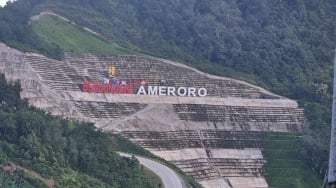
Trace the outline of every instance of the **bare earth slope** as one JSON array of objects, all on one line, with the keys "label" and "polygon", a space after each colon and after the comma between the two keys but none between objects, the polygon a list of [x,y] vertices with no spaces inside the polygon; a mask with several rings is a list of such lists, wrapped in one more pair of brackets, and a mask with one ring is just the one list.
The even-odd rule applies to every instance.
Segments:
[{"label": "bare earth slope", "polygon": [[[232,187],[236,188],[261,187],[268,187],[263,166],[266,162],[262,154],[264,133],[268,131],[283,132],[300,132],[304,123],[303,118],[303,112],[294,101],[271,93],[263,89],[241,81],[209,75],[190,68],[178,63],[160,59],[135,56],[100,56],[92,54],[66,54],[63,61],[52,60],[37,54],[23,53],[0,44],[0,72],[5,73],[7,80],[20,80],[23,89],[22,97],[27,98],[32,105],[42,108],[56,115],[60,115],[74,119],[95,122],[97,127],[116,133],[119,133],[152,152],[174,163],[187,173],[195,178],[205,187]],[[83,82],[87,81],[101,83],[110,67],[114,68],[114,76],[127,84],[139,81],[145,81],[144,87],[151,86],[163,86],[162,92],[158,91],[157,95],[136,95],[141,85],[133,84],[131,94],[123,94],[83,92]],[[207,89],[207,95],[202,97],[184,96],[166,96],[168,87],[179,88],[183,87],[203,88]]]}]

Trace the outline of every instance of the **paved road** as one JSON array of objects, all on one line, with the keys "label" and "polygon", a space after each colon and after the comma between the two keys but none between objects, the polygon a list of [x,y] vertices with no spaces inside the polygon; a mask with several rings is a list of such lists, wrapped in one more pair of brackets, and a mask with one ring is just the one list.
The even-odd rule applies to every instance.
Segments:
[{"label": "paved road", "polygon": [[[171,169],[166,166],[159,163],[155,161],[144,158],[143,157],[135,156],[139,161],[140,163],[152,171],[159,176],[164,186],[164,188],[185,188],[184,184],[178,175]],[[129,157],[131,157],[131,155],[123,153],[118,153],[122,156]]]}]

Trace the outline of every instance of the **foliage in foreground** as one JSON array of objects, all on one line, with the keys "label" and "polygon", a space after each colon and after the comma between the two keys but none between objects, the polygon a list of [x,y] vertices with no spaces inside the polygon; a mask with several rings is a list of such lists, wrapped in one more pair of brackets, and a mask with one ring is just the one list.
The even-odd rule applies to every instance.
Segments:
[{"label": "foliage in foreground", "polygon": [[[91,123],[84,123],[74,122],[50,115],[44,111],[28,106],[27,102],[21,100],[19,95],[20,87],[18,83],[11,85],[7,84],[3,75],[0,78],[0,159],[2,164],[10,161],[23,167],[38,172],[45,179],[53,179],[56,187],[145,187],[153,187],[144,175],[137,160],[134,158],[129,159],[121,157],[115,152],[116,150],[127,151],[129,146],[133,147],[140,153],[146,153],[146,152],[128,142],[119,145],[123,140],[112,135],[98,130]],[[33,178],[24,179],[31,184],[35,184]],[[119,147],[127,147],[124,149]]]},{"label": "foliage in foreground", "polygon": [[263,151],[263,155],[267,162],[265,167],[266,173],[266,179],[270,187],[275,188],[286,188],[290,187],[301,188],[313,188],[320,187],[322,183],[321,179],[317,175],[309,166],[310,163],[309,158],[302,146],[303,142],[302,135],[295,133],[265,133],[265,143]]}]

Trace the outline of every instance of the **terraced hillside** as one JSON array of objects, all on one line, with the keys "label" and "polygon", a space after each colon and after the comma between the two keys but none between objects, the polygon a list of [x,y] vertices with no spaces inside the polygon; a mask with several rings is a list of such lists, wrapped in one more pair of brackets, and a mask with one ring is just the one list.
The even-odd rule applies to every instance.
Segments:
[{"label": "terraced hillside", "polygon": [[[61,115],[69,118],[95,122],[97,127],[115,133],[119,133],[152,152],[175,164],[188,174],[192,176],[205,187],[273,187],[281,180],[270,177],[267,169],[273,169],[274,173],[277,169],[270,166],[265,168],[274,157],[269,151],[270,145],[269,133],[274,132],[291,133],[299,135],[304,125],[303,110],[299,108],[295,101],[276,95],[256,86],[240,81],[206,74],[178,63],[162,59],[136,56],[108,56],[89,54],[78,54],[66,53],[63,61],[56,61],[37,54],[29,53],[23,53],[0,44],[0,70],[10,80],[20,80],[23,88],[22,96],[28,99],[30,104],[44,109],[56,115]],[[106,86],[106,74],[111,74],[122,84],[131,86],[131,92],[114,92],[109,90],[91,88],[87,89],[85,83],[99,83],[100,87]],[[187,95],[181,96],[169,94],[170,88],[185,88],[189,93],[193,91],[191,88],[205,88],[207,93],[201,96]],[[150,92],[149,86],[161,86],[156,95],[143,95]],[[146,88],[141,93],[141,87]],[[263,156],[273,156],[269,159]],[[301,182],[299,176],[296,181]],[[277,147],[276,141],[273,147]]]}]

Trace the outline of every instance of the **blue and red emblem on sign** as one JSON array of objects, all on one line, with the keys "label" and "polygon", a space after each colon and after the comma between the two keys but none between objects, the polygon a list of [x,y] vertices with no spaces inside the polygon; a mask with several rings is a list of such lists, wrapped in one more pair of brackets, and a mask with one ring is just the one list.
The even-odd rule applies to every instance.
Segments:
[{"label": "blue and red emblem on sign", "polygon": [[102,70],[103,76],[102,82],[84,81],[82,85],[82,91],[86,92],[103,93],[128,94],[134,94],[133,88],[141,86],[146,84],[146,80],[130,80],[118,79],[115,74],[117,69],[113,66],[109,66],[107,70]]}]

